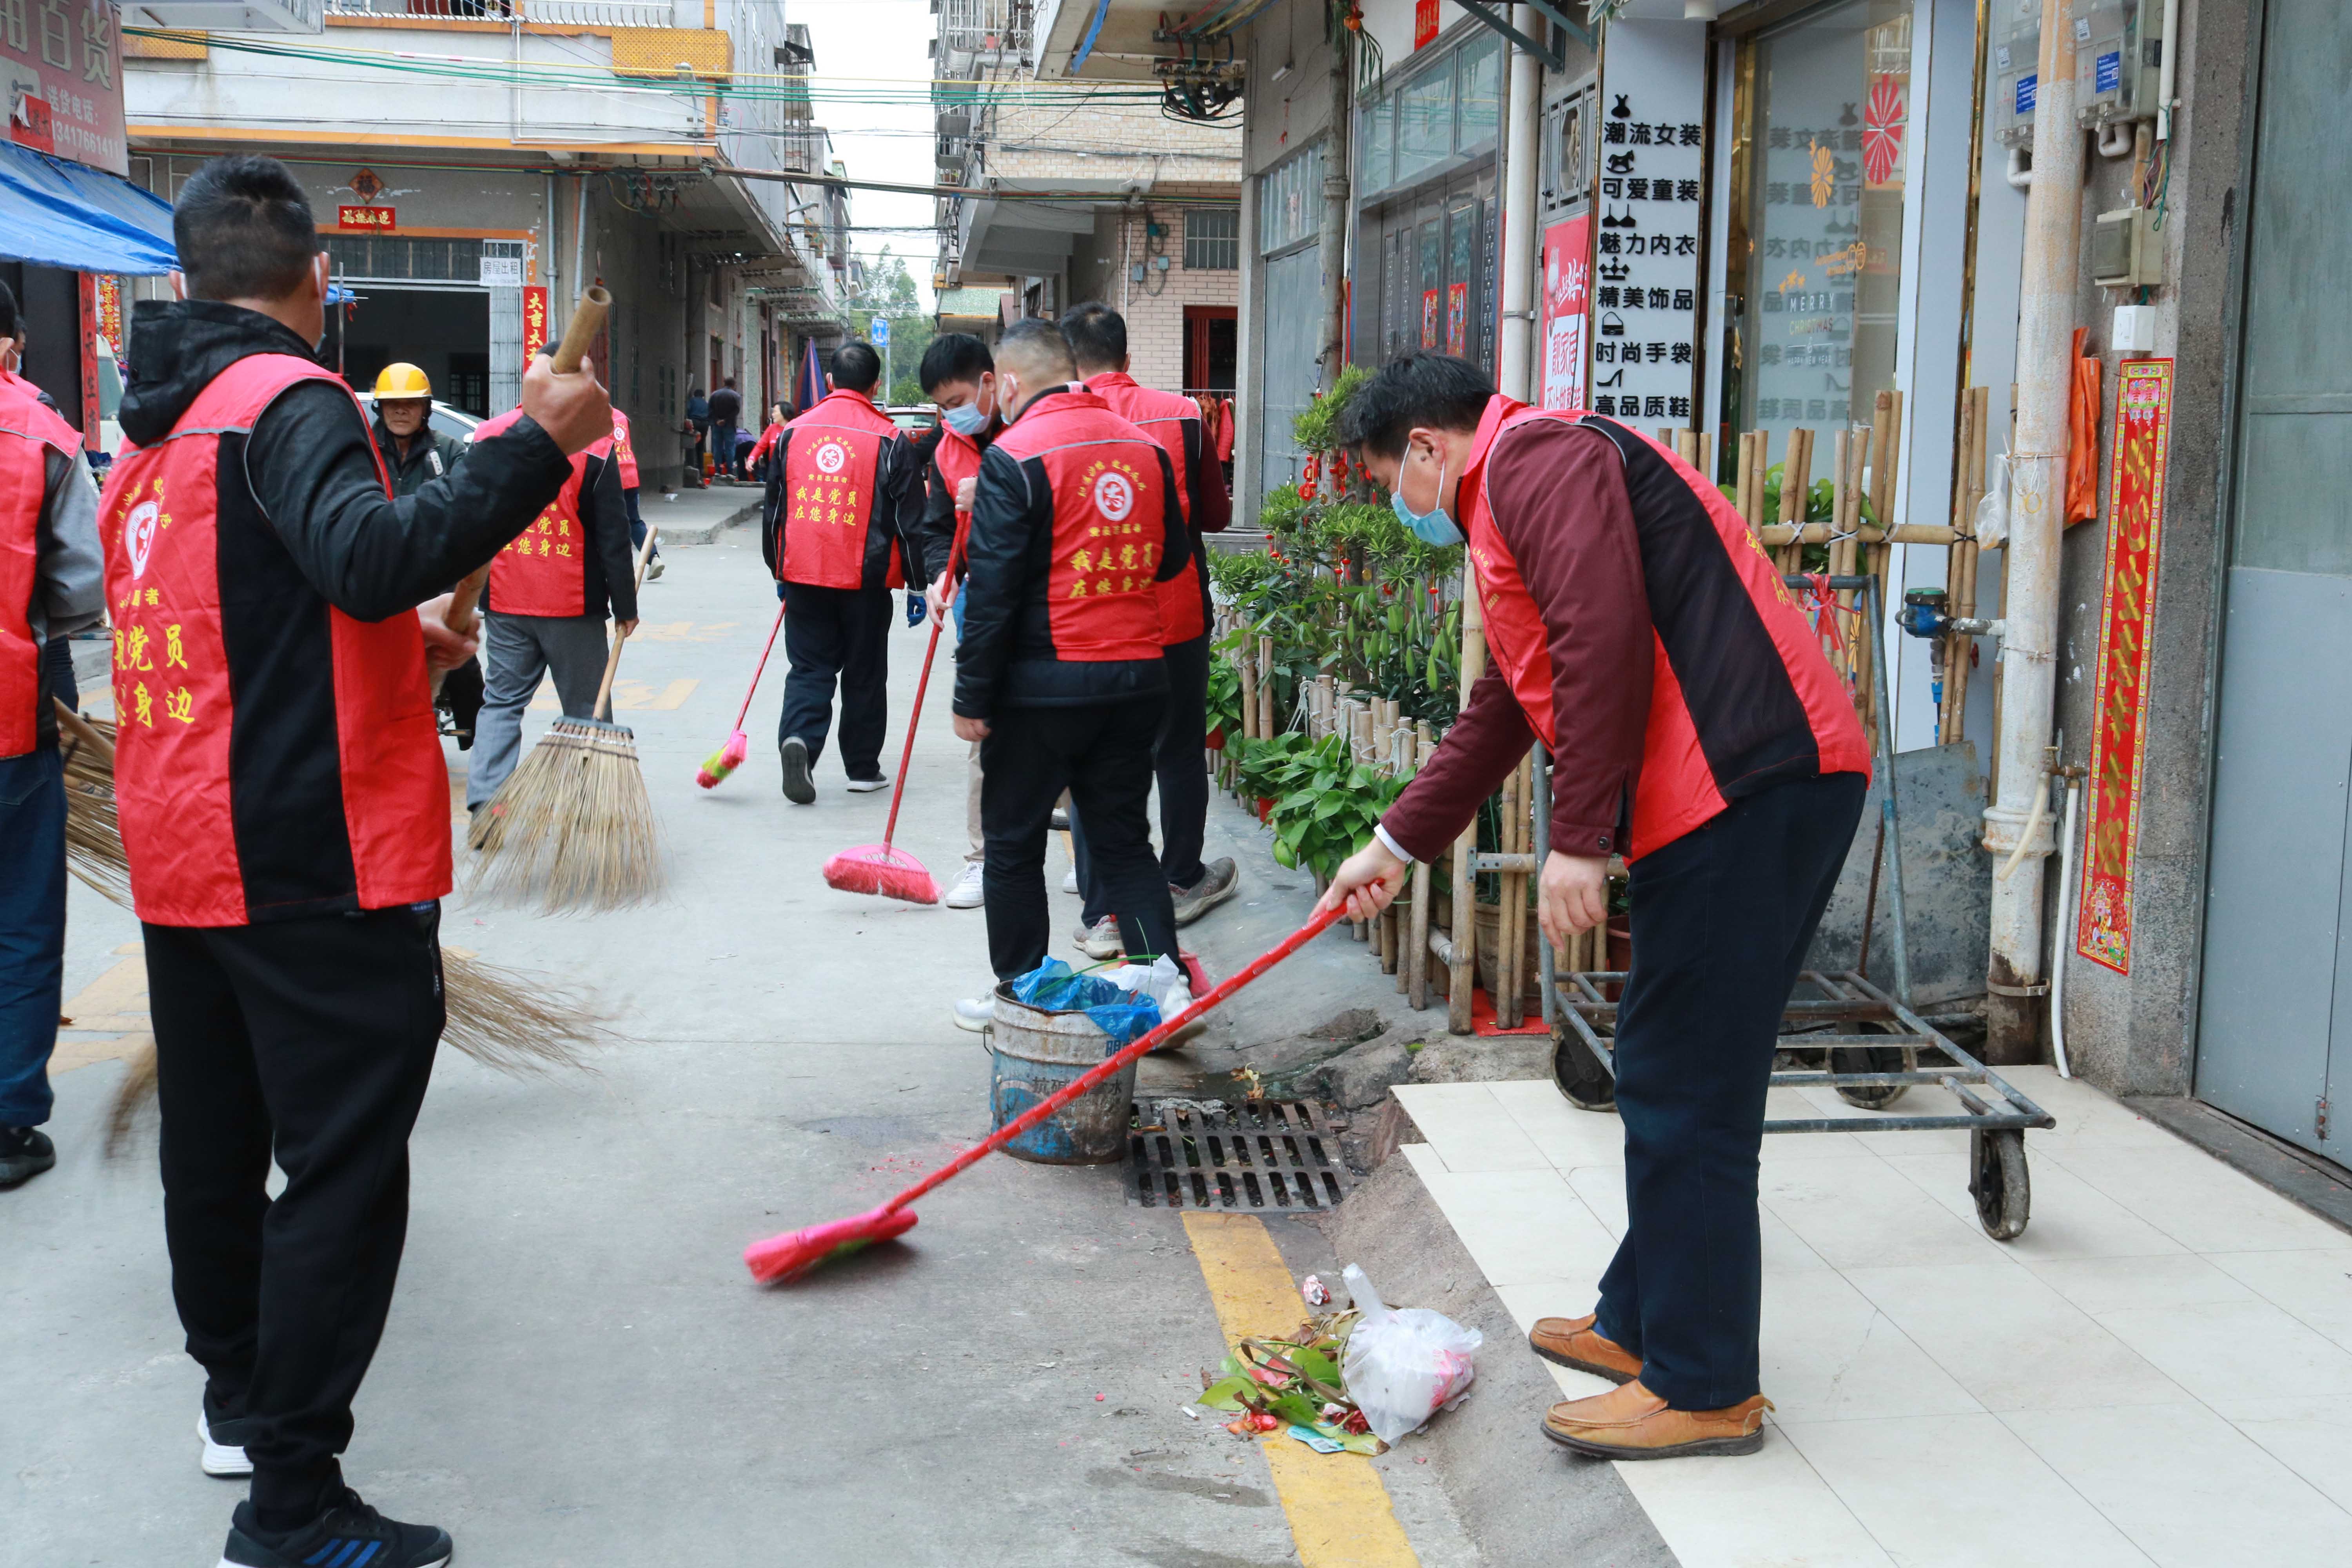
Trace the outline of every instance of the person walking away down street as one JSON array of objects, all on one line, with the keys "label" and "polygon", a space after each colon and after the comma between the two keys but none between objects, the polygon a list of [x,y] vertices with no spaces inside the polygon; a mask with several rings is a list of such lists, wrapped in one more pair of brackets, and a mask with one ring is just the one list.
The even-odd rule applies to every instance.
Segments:
[{"label": "person walking away down street", "polygon": [[[1118,413],[1156,440],[1169,455],[1190,536],[1192,558],[1184,571],[1158,588],[1170,689],[1168,720],[1154,753],[1161,828],[1161,863],[1181,929],[1237,892],[1237,867],[1229,857],[1205,866],[1201,858],[1210,794],[1205,755],[1210,604],[1202,534],[1223,531],[1230,523],[1230,504],[1220,468],[1210,451],[1198,404],[1187,397],[1141,386],[1130,374],[1126,322],[1117,310],[1093,301],[1072,310],[1062,321],[1080,377]],[[1092,958],[1108,959],[1119,953],[1118,929],[1099,889],[1091,884],[1089,854],[1082,811],[1069,811],[1072,849],[1085,905],[1076,943]]]},{"label": "person walking away down street", "polygon": [[[616,407],[613,412],[614,429],[611,443],[611,456],[616,470],[628,522],[632,552],[644,546],[647,531],[640,511],[640,474],[635,456],[628,416]],[[646,567],[646,581],[659,580],[665,570],[657,541]]]},{"label": "person walking away down street", "polygon": [[1418,537],[1439,545],[1467,540],[1493,658],[1433,758],[1381,820],[1374,842],[1341,866],[1322,904],[1363,915],[1387,906],[1412,862],[1440,856],[1538,738],[1554,752],[1550,853],[1539,874],[1539,924],[1555,944],[1606,918],[1609,855],[1622,851],[1631,869],[1633,960],[1617,1021],[1615,1096],[1624,1131],[1628,1225],[1591,1316],[1538,1320],[1529,1338],[1537,1354],[1619,1382],[1616,1391],[1553,1405],[1542,1430],[1571,1449],[1617,1458],[1753,1452],[1761,1443],[1758,1163],[1768,1080],[1782,1010],[1853,836],[1868,780],[1868,751],[1853,704],[1774,567],[1716,487],[1645,437],[1606,417],[1537,408],[1496,395],[1466,361],[1423,352],[1396,360],[1350,397],[1339,430]]},{"label": "person walking away down street", "polygon": [[[919,531],[929,586],[927,595],[932,616],[946,615],[951,604],[960,641],[965,611],[958,591],[962,567],[951,582],[949,570],[968,541],[971,502],[982,456],[1003,427],[997,415],[993,362],[986,344],[969,333],[939,334],[927,348],[918,370],[924,395],[940,409],[940,421],[930,435],[925,477],[925,506]],[[982,812],[982,743],[971,742],[968,747],[966,823],[969,846],[961,870],[942,899],[950,909],[979,908],[983,903],[985,841]]]},{"label": "person walking away down street", "polygon": [[687,467],[687,481],[689,487],[700,487],[704,482],[705,454],[710,432],[711,419],[709,405],[699,388],[689,386],[681,430],[689,444]]},{"label": "person walking away down street", "polygon": [[[97,493],[84,460],[82,438],[26,380],[0,369],[0,1191],[16,1186],[55,1165],[53,1142],[40,1130],[53,1109],[47,1071],[59,1022],[67,907],[66,798],[54,707],[58,650],[65,650],[70,681],[68,637],[102,620],[105,595],[97,529]],[[13,291],[0,283],[0,363],[6,363],[24,334]]]},{"label": "person walking away down street", "polygon": [[[429,379],[420,366],[397,361],[380,372],[374,383],[373,438],[391,480],[395,499],[413,493],[423,484],[451,472],[465,455],[466,447],[455,438],[434,432],[429,424],[433,400]],[[476,656],[444,672],[435,706],[447,715],[460,751],[471,749],[483,698],[484,678],[479,659]]]},{"label": "person walking away down street", "polygon": [[135,306],[131,383],[121,408],[125,440],[100,502],[107,604],[116,629],[117,807],[144,946],[157,1059],[164,1221],[175,1306],[205,1381],[197,1434],[208,1473],[252,1478],[219,1561],[235,1568],[365,1563],[369,1568],[436,1568],[452,1551],[444,1531],[385,1520],[344,1485],[337,1458],[352,1434],[352,1403],[382,1335],[404,1246],[408,1145],[444,1022],[437,927],[451,873],[447,776],[427,697],[428,668],[461,661],[473,644],[447,629],[446,590],[529,526],[572,475],[567,457],[609,432],[608,404],[591,369],[559,376],[542,355],[524,374],[521,416],[477,444],[457,469],[395,500],[355,396],[311,356],[324,331],[327,259],[302,189],[274,159],[240,154],[203,164],[182,185],[173,217],[179,300]]},{"label": "person walking away down street", "polygon": [[710,439],[718,474],[731,480],[742,478],[738,451],[737,432],[741,420],[742,398],[735,387],[734,377],[724,378],[720,387],[710,394],[708,402],[710,425]]},{"label": "person walking away down street", "polygon": [[[1090,825],[1092,868],[1122,933],[1124,951],[1144,962],[1178,953],[1171,890],[1150,843],[1147,805],[1168,689],[1156,584],[1180,576],[1191,554],[1167,453],[1077,381],[1067,343],[1054,322],[1028,318],[1008,329],[995,353],[994,386],[1011,421],[982,456],[972,505],[953,715],[958,736],[982,743],[985,908],[992,967],[1000,984],[1031,972],[1044,962],[1051,931],[1043,867],[1052,810],[1065,788]],[[992,1019],[993,992],[955,1004],[958,1025],[978,1031]]]},{"label": "person walking away down street", "polygon": [[814,802],[814,771],[830,729],[836,682],[841,697],[840,748],[848,790],[864,794],[888,786],[879,761],[887,725],[887,646],[894,590],[904,585],[904,539],[913,531],[921,485],[905,434],[871,401],[881,363],[872,348],[853,341],[835,351],[827,396],[786,426],[771,457],[771,522],[762,538],[763,552],[786,607],[783,637],[789,666],[778,732],[783,794],[797,805]]},{"label": "person walking away down street", "polygon": [[[473,820],[469,841],[478,849],[490,824],[486,807],[520,761],[522,716],[545,678],[552,674],[561,711],[569,718],[592,718],[609,649],[605,626],[608,612],[620,637],[633,630],[639,617],[630,532],[619,468],[609,438],[571,457],[572,476],[526,531],[510,541],[494,558],[482,600],[487,675],[477,750],[467,776],[467,805]],[[525,416],[517,408],[484,423],[474,432],[477,445],[510,428]]]}]

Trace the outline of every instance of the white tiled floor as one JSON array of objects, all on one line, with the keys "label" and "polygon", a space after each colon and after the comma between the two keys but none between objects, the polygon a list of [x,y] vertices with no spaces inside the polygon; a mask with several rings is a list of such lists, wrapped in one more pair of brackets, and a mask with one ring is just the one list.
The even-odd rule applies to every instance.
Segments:
[{"label": "white tiled floor", "polygon": [[[1966,1188],[1966,1133],[1880,1131],[1829,1092],[1776,1090],[1772,1114],[1853,1117],[1857,1131],[1768,1137],[1763,1161],[1764,1389],[1776,1404],[1775,1437],[1758,1457],[1622,1465],[1621,1473],[1686,1568],[2020,1564],[2282,1568],[2352,1562],[2352,1238],[2084,1085],[2023,1068],[2007,1075],[2060,1122],[2027,1136],[2033,1211],[2024,1237],[1996,1244],[1979,1229]],[[1395,1091],[1429,1142],[1403,1151],[1516,1320],[1585,1313],[1625,1222],[1618,1120],[1574,1110],[1548,1082],[1401,1087]],[[1552,1375],[1570,1397],[1606,1384],[1556,1366]],[[1916,1090],[1894,1110],[1916,1114],[1942,1092]]]}]

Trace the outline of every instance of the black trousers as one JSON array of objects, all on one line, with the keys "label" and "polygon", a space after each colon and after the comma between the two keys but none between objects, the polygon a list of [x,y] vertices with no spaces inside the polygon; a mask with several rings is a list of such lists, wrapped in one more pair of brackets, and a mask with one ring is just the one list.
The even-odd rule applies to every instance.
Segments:
[{"label": "black trousers", "polygon": [[887,658],[893,600],[889,589],[836,589],[787,582],[784,642],[789,664],[779,728],[779,742],[796,735],[806,743],[812,765],[822,753],[831,723],[836,681],[841,694],[840,743],[845,772],[853,780],[880,776],[879,757],[886,735]]},{"label": "black trousers", "polygon": [[1092,866],[1108,909],[1118,914],[1127,953],[1173,955],[1178,952],[1171,892],[1150,846],[1147,802],[1165,701],[1157,697],[1101,705],[1003,709],[991,718],[991,732],[982,745],[984,900],[992,964],[1000,981],[1034,970],[1045,958],[1051,932],[1043,863],[1053,810],[1064,789],[1092,825]]},{"label": "black trousers", "polygon": [[1736,1405],[1758,1393],[1760,1295],[1759,1161],[1768,1084],[1782,1010],[1854,836],[1866,787],[1862,774],[1843,773],[1786,783],[1738,801],[1706,826],[1633,863],[1630,882],[1633,961],[1621,1004],[1616,1046],[1616,1104],[1624,1127],[1628,1228],[1600,1286],[1599,1329],[1603,1335],[1643,1359],[1643,1384],[1675,1409],[1712,1410]]},{"label": "black trousers", "polygon": [[[352,1435],[352,1404],[383,1331],[404,1242],[408,1193],[408,1145],[445,1021],[436,904],[232,928],[143,927],[159,1076],[165,1220],[175,1303],[215,1411],[226,1418],[251,1417],[252,1500],[264,1516],[300,1522],[341,1478],[337,1458]],[[288,1182],[274,1202],[265,1191],[273,1156]]]},{"label": "black trousers", "polygon": [[[1210,655],[1206,635],[1163,650],[1171,690],[1165,720],[1156,743],[1154,760],[1160,805],[1162,876],[1171,888],[1192,889],[1205,873],[1202,858],[1210,788],[1205,759],[1206,693]],[[1076,803],[1068,816],[1078,884],[1085,897],[1084,921],[1091,928],[1110,910],[1091,877],[1091,852]]]}]

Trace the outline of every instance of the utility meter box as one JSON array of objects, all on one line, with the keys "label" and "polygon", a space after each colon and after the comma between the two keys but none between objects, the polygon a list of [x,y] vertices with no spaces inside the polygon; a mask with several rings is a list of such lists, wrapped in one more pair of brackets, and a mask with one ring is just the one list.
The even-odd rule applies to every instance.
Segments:
[{"label": "utility meter box", "polygon": [[2154,117],[2158,113],[2163,48],[2163,0],[2075,0],[2071,25],[2075,31],[2077,122],[2085,127]]},{"label": "utility meter box", "polygon": [[2095,220],[2091,238],[2091,268],[2095,283],[2103,287],[2131,287],[2159,284],[2163,279],[2161,237],[2154,229],[2152,209],[2137,206],[2099,214]]},{"label": "utility meter box", "polygon": [[2024,148],[2032,145],[2037,92],[2042,0],[1992,0],[1991,61],[1993,128],[1997,142],[2010,148]]}]

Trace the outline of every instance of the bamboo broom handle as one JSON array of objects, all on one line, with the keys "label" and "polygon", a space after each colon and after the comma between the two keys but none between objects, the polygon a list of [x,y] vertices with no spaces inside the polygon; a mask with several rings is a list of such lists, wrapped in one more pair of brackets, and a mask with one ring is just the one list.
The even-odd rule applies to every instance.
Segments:
[{"label": "bamboo broom handle", "polygon": [[553,369],[562,374],[577,373],[587,350],[607,321],[613,296],[600,284],[593,284],[582,296],[552,357]]},{"label": "bamboo broom handle", "polygon": [[114,766],[116,750],[99,731],[60,700],[53,697],[58,724],[71,735],[79,744],[88,747],[99,755],[110,770]]},{"label": "bamboo broom handle", "polygon": [[[626,631],[616,626],[614,637],[602,678],[593,714],[598,721],[609,723],[611,720],[610,699],[622,650],[627,637]],[[636,558],[634,578],[636,586],[641,590],[647,564],[658,534],[658,527],[648,523],[646,538]]]}]

